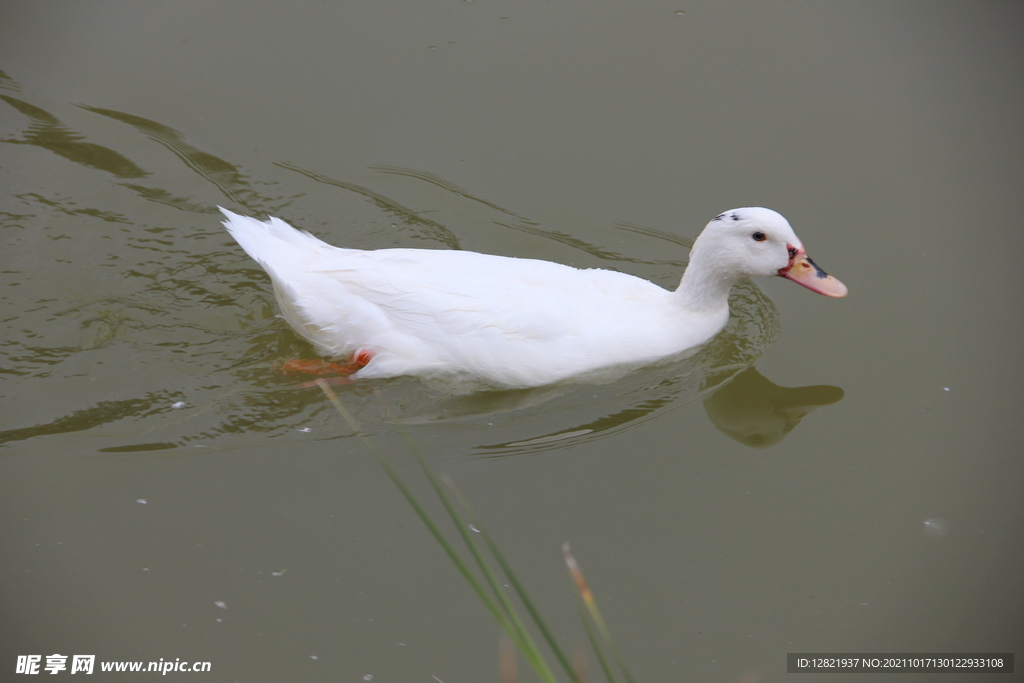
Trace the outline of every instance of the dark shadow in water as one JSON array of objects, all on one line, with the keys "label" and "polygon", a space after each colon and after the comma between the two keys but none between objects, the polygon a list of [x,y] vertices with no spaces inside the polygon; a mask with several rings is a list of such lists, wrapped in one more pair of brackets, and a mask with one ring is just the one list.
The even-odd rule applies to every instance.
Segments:
[{"label": "dark shadow in water", "polygon": [[4,71],[0,70],[0,89],[15,92],[20,92],[22,87],[15,81]]},{"label": "dark shadow in water", "polygon": [[71,130],[56,117],[38,107],[6,95],[0,95],[0,99],[7,103],[29,119],[30,123],[24,133],[24,139],[5,139],[0,141],[11,144],[25,144],[37,146],[83,166],[108,172],[120,178],[139,178],[149,174],[126,157],[115,151],[103,146],[83,141],[85,136]]},{"label": "dark shadow in water", "polygon": [[41,425],[0,431],[0,445],[7,443],[29,439],[34,437],[84,431],[118,422],[129,416],[141,418],[165,412],[174,399],[181,398],[170,393],[151,393],[142,398],[111,401],[102,401],[89,408],[77,411]]},{"label": "dark shadow in water", "polygon": [[[185,141],[181,133],[165,125],[140,117],[107,109],[78,105],[81,109],[127,124],[169,150],[192,171],[218,188],[225,197],[252,211],[271,211],[275,198],[263,197],[252,188],[245,174],[236,165],[196,148]],[[85,135],[71,129],[53,115],[39,107],[6,95],[0,95],[1,99],[30,119],[22,139],[5,139],[0,142],[37,146],[83,166],[104,171],[122,179],[139,178],[153,175],[120,153],[102,145],[84,141]],[[126,187],[143,199],[163,204],[187,211],[201,213],[216,213],[215,207],[195,202],[164,189],[131,183],[122,183]],[[0,88],[17,92],[17,84],[0,71]]]},{"label": "dark shadow in water", "polygon": [[[620,263],[639,263],[650,265],[668,266],[681,271],[686,261],[674,260],[642,260],[590,243],[575,236],[548,228],[524,216],[490,201],[474,196],[467,190],[447,181],[436,174],[407,168],[390,166],[378,166],[371,169],[384,174],[407,177],[428,183],[445,191],[489,208],[513,220],[494,220],[493,224],[504,228],[521,232],[559,243],[602,260]],[[620,225],[620,229],[660,239],[668,239],[672,242],[690,247],[692,242],[663,232],[636,226]],[[282,166],[294,170],[308,174],[294,167]]]},{"label": "dark shadow in water", "polygon": [[435,173],[402,167],[381,165],[372,167],[369,169],[385,175],[394,175],[412,178],[435,186],[453,195],[459,196],[472,202],[486,206],[498,212],[514,218],[523,223],[533,225],[540,225],[525,217],[495,203],[473,195],[467,190],[448,181]]},{"label": "dark shadow in water", "polygon": [[[239,167],[214,155],[198,149],[187,142],[179,131],[148,119],[117,111],[83,105],[78,105],[85,110],[127,124],[147,137],[168,149],[192,171],[217,188],[226,198],[252,210],[268,204],[268,198],[259,196],[252,188],[247,177]],[[145,199],[167,204],[190,211],[201,210],[205,212],[215,211],[213,207],[200,207],[175,197],[166,190],[132,186]]]},{"label": "dark shadow in water", "polygon": [[436,221],[425,218],[417,212],[372,189],[353,183],[335,179],[322,174],[300,168],[290,163],[274,162],[278,167],[298,173],[318,183],[334,186],[360,195],[368,199],[387,215],[406,226],[418,228],[423,236],[439,241],[452,249],[460,250],[462,248],[458,237],[447,228]]}]

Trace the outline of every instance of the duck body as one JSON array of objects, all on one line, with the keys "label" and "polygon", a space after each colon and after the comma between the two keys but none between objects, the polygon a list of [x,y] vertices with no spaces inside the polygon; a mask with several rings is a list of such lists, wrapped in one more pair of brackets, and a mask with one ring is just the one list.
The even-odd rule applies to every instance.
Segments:
[{"label": "duck body", "polygon": [[[697,241],[681,286],[674,292],[632,275],[601,269],[579,269],[551,262],[450,250],[388,249],[369,251],[334,247],[275,218],[261,221],[222,210],[229,233],[270,275],[283,318],[321,354],[333,358],[359,358],[361,367],[351,378],[462,375],[502,388],[534,387],[624,367],[644,365],[682,355],[714,337],[729,321],[728,294],[734,281],[748,275],[775,275],[795,264],[790,249],[803,251],[784,218],[768,209],[739,209],[742,219],[716,217]],[[750,236],[756,233],[768,239],[764,218],[785,227],[768,250]],[[704,238],[717,221],[732,239]],[[813,266],[815,270],[844,291],[816,291],[834,296],[845,294],[845,287]]]}]

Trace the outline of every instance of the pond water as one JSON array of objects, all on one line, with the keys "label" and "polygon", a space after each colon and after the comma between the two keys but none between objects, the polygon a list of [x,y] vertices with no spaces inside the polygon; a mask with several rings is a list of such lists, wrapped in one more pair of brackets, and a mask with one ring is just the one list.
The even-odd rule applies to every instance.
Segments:
[{"label": "pond water", "polygon": [[[1024,9],[1018,3],[713,3],[301,2],[254,7],[234,0],[217,3],[5,3],[0,10],[0,395],[1,670],[11,672],[19,655],[94,654],[98,661],[210,661],[209,680],[471,681],[498,677],[498,627],[326,396],[279,374],[278,363],[314,354],[277,316],[270,281],[221,228],[218,204],[247,215],[275,215],[338,246],[463,249],[623,271],[674,288],[693,239],[712,216],[736,206],[769,206],[786,215],[816,261],[851,288],[847,300],[826,299],[780,279],[736,286],[730,327],[691,359],[638,370],[615,382],[460,395],[407,377],[338,387],[340,399],[419,496],[433,499],[404,442],[408,433],[436,472],[449,474],[501,546],[567,651],[586,646],[560,547],[570,541],[626,661],[639,681],[772,681],[785,679],[787,652],[1012,652],[1024,639],[1021,362],[1024,133],[1021,129]],[[1010,680],[998,674],[949,675],[934,680]]]}]

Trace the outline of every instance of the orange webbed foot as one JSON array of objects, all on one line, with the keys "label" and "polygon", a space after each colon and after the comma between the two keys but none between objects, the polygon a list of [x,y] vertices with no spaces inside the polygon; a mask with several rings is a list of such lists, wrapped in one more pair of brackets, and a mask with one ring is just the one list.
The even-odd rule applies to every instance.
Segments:
[{"label": "orange webbed foot", "polygon": [[[373,357],[372,352],[365,350],[359,350],[348,363],[341,363],[319,359],[294,359],[284,362],[279,368],[282,373],[289,374],[302,374],[320,377],[335,375],[324,380],[329,384],[348,384],[354,382],[348,377],[357,372],[368,364]],[[297,388],[308,388],[317,386],[317,380],[300,384]]]}]

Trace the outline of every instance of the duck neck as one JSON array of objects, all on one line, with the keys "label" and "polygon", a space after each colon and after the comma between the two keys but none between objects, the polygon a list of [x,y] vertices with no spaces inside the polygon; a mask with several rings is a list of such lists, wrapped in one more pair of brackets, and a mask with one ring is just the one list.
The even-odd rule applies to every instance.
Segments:
[{"label": "duck neck", "polygon": [[698,312],[715,312],[728,308],[729,294],[733,285],[738,278],[733,274],[714,270],[704,265],[701,259],[691,259],[689,264],[674,295],[678,304],[688,310]]}]

